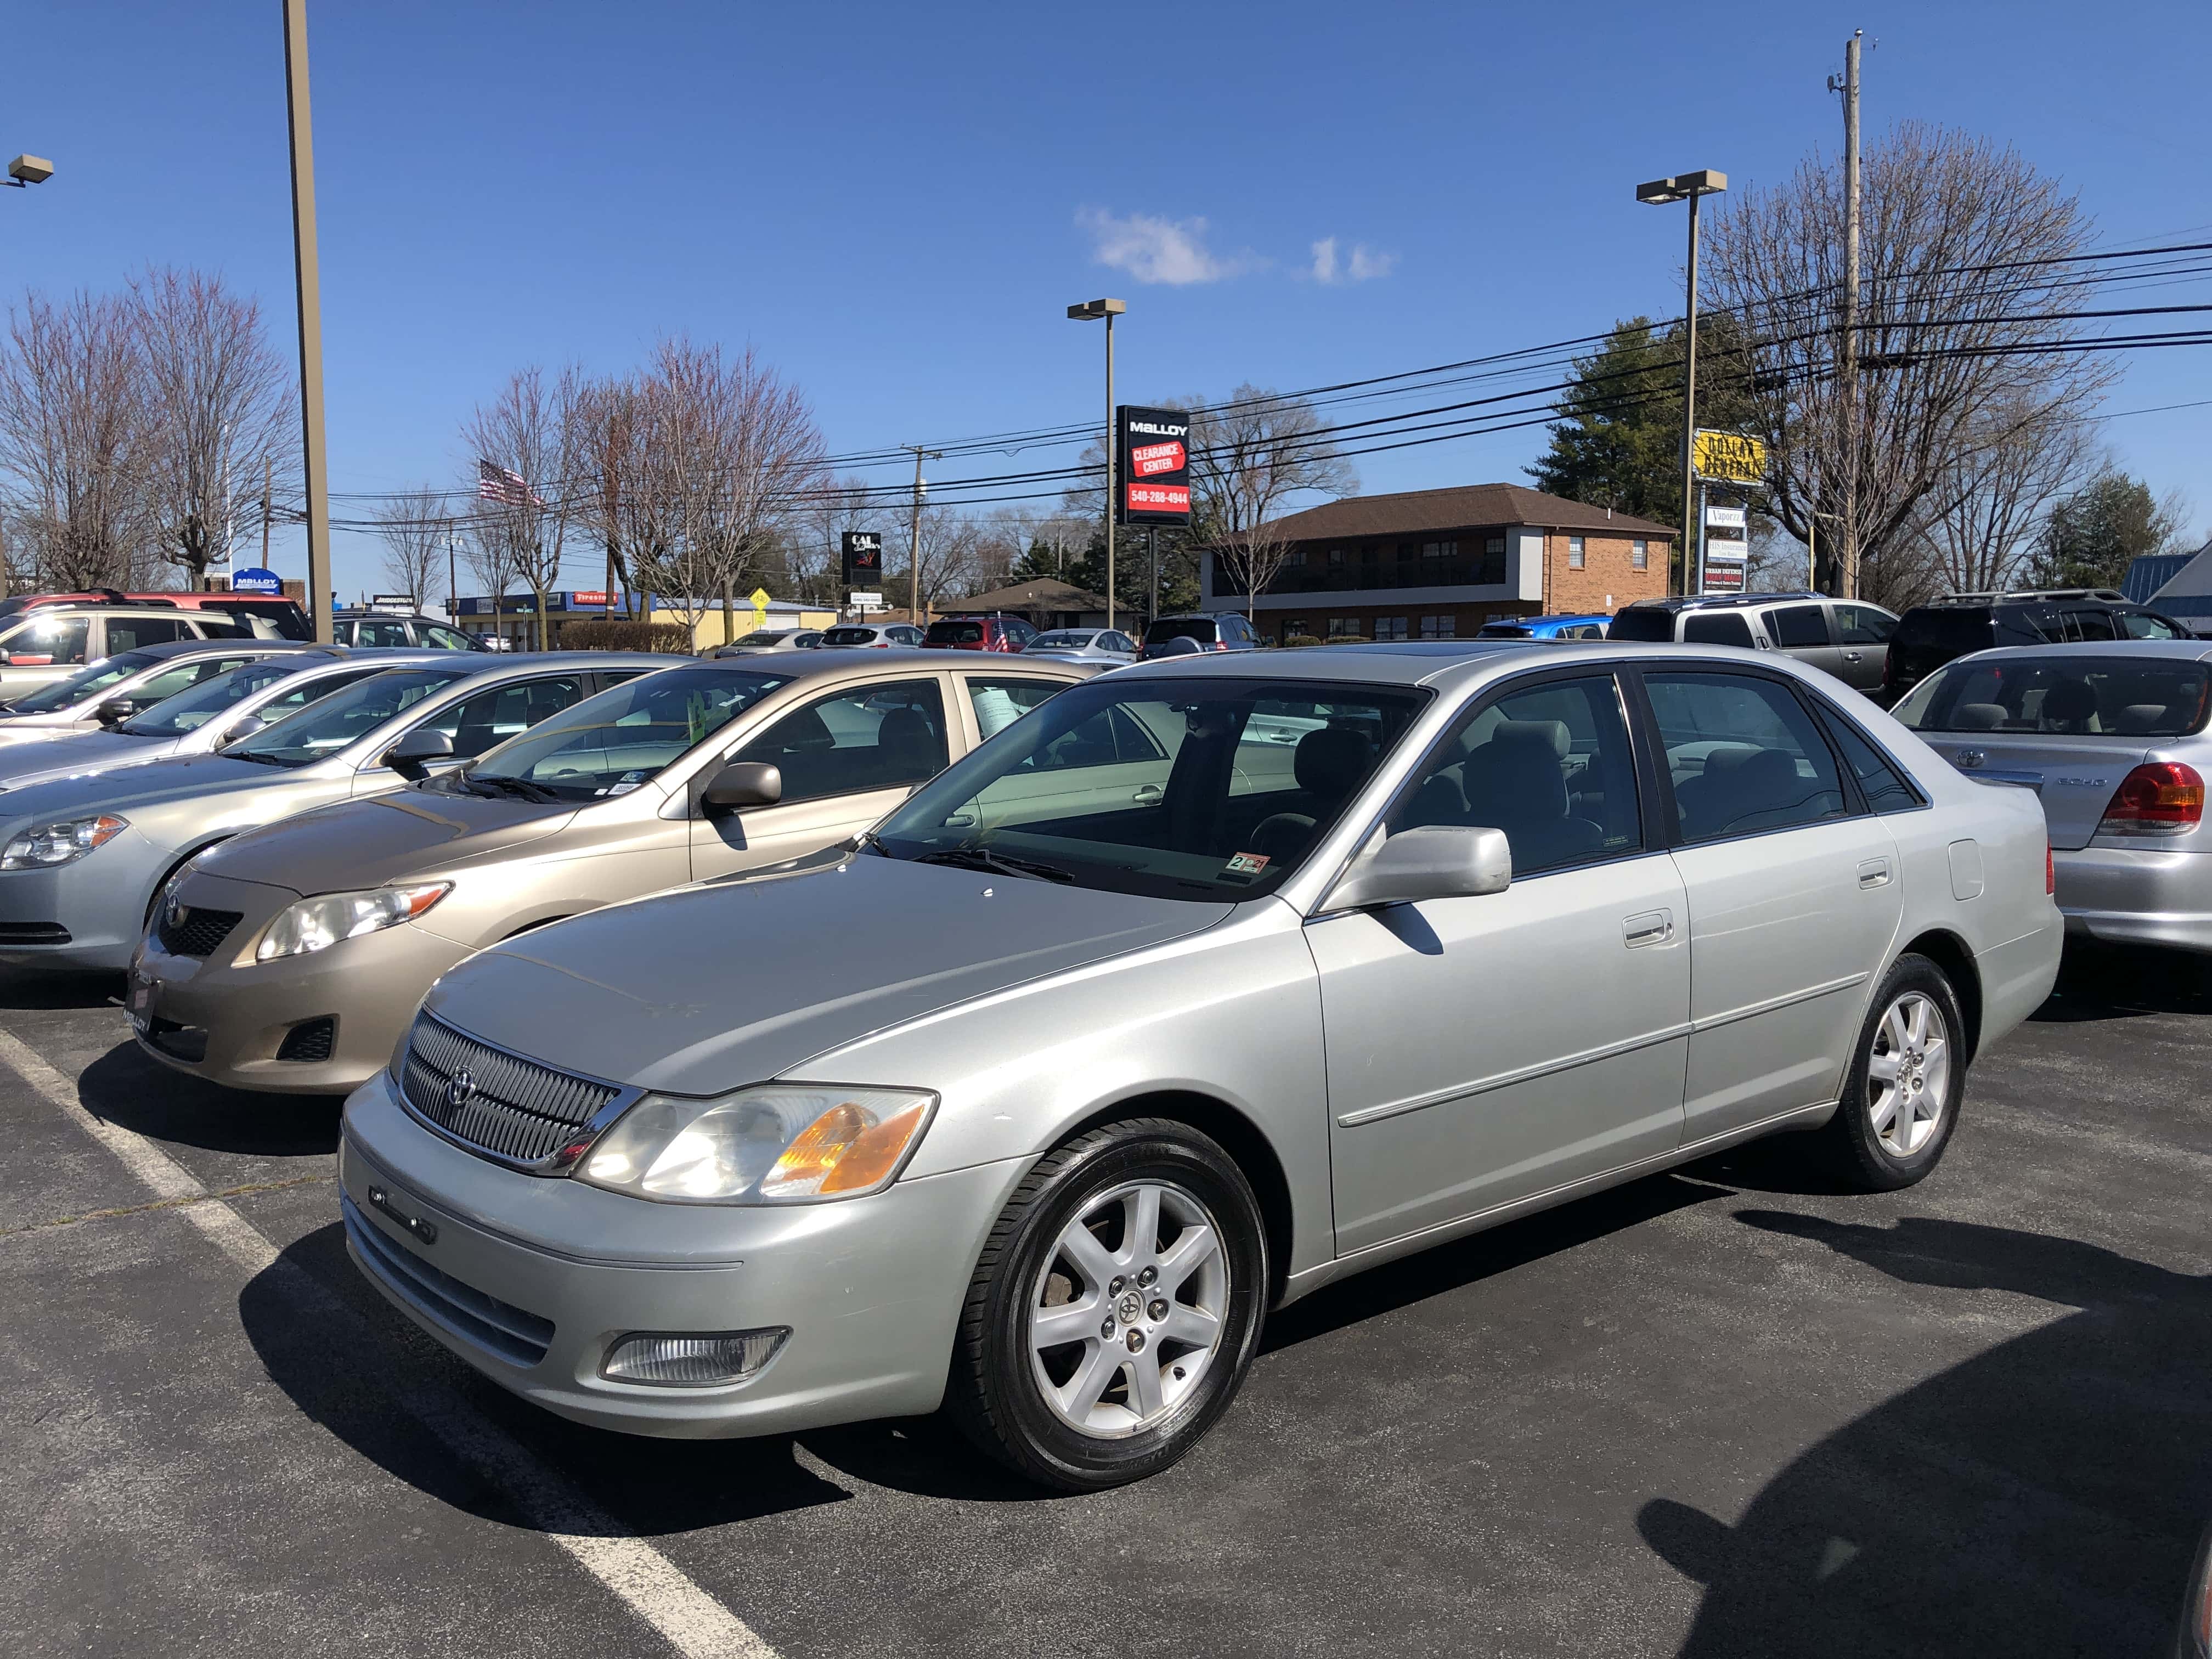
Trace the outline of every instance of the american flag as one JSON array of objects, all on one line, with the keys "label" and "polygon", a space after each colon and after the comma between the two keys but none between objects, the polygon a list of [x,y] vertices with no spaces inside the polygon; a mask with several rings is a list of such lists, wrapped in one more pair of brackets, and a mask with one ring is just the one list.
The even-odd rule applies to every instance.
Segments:
[{"label": "american flag", "polygon": [[497,465],[488,459],[480,459],[478,493],[480,500],[513,506],[543,505],[526,481],[518,474]]}]

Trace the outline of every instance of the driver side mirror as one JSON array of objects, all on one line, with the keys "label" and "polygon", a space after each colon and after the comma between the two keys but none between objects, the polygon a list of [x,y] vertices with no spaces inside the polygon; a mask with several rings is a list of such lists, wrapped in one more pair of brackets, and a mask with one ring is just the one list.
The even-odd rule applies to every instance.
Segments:
[{"label": "driver side mirror", "polygon": [[1511,882],[1511,856],[1509,838],[1499,829],[1428,826],[1404,830],[1384,840],[1381,846],[1357,859],[1330,894],[1324,908],[1334,911],[1449,897],[1481,896],[1506,890]]},{"label": "driver side mirror", "polygon": [[135,700],[128,698],[116,698],[100,703],[94,710],[94,717],[103,727],[113,728],[140,712],[140,706]]},{"label": "driver side mirror", "polygon": [[700,797],[701,811],[711,817],[757,806],[774,805],[781,801],[782,787],[780,769],[770,763],[738,761],[728,763],[708,782]]},{"label": "driver side mirror", "polygon": [[228,746],[252,735],[265,728],[269,723],[256,714],[242,715],[219,736],[216,744],[217,748]]},{"label": "driver side mirror", "polygon": [[397,740],[385,754],[383,765],[412,780],[425,775],[430,762],[452,758],[453,751],[453,738],[444,732],[427,727],[410,732]]}]

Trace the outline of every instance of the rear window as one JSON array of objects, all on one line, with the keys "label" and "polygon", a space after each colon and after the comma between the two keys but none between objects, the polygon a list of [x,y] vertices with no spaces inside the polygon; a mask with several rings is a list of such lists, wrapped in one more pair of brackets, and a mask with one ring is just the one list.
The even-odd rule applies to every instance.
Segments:
[{"label": "rear window", "polygon": [[1500,623],[1489,623],[1481,627],[1475,636],[1479,639],[1522,639],[1533,637],[1534,630],[1524,625]]},{"label": "rear window", "polygon": [[1608,637],[1613,640],[1646,642],[1672,642],[1674,638],[1674,617],[1673,612],[1661,608],[1641,610],[1631,607],[1616,613],[1608,626]]},{"label": "rear window", "polygon": [[956,645],[978,643],[984,640],[984,630],[981,623],[940,621],[931,624],[925,634],[925,643],[931,645]]},{"label": "rear window", "polygon": [[2212,672],[2198,661],[2134,661],[2053,652],[2028,659],[1952,664],[1925,681],[1894,711],[1900,722],[1920,731],[2169,737],[2194,733],[2204,726],[2212,691]]},{"label": "rear window", "polygon": [[1170,618],[1157,620],[1147,627],[1145,636],[1146,645],[1155,645],[1174,638],[1188,638],[1209,645],[1217,642],[1218,632],[1215,622],[1210,618]]},{"label": "rear window", "polygon": [[829,647],[868,646],[873,644],[877,630],[867,627],[833,628],[822,635],[822,645]]}]

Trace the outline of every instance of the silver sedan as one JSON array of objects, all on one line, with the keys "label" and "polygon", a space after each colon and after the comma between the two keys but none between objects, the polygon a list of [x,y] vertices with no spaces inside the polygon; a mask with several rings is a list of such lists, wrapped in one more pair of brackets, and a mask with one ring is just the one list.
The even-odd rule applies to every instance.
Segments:
[{"label": "silver sedan", "polygon": [[2039,797],[2050,829],[2057,896],[2070,933],[2110,941],[2163,945],[2212,953],[2212,833],[2204,821],[2205,777],[2212,772],[2212,646],[2202,641],[2140,640],[1990,650],[1955,660],[1920,683],[1894,713],[1968,777],[2030,788]]},{"label": "silver sedan", "polygon": [[1039,634],[1024,647],[1024,654],[1059,656],[1074,659],[1127,664],[1138,660],[1139,648],[1134,640],[1119,631],[1103,629],[1061,629]]},{"label": "silver sedan", "polygon": [[340,1154],[342,1212],[355,1261],[397,1305],[489,1377],[571,1419],[667,1437],[756,1435],[945,1407],[984,1451],[1042,1484],[1082,1491],[1137,1479],[1172,1463],[1229,1407],[1273,1309],[1346,1275],[1559,1201],[1778,1131],[1801,1130],[1833,1180],[1867,1191],[1909,1187],[1936,1166],[1958,1122],[1968,1064],[2043,1000],[2055,975],[2063,927],[2046,887],[2045,826],[2031,795],[1969,783],[1901,726],[1816,672],[1747,652],[1626,645],[1396,645],[1170,660],[1106,674],[1042,703],[915,793],[849,851],[749,879],[678,890],[525,934],[471,958],[437,983],[389,1069],[349,1097]]},{"label": "silver sedan", "polygon": [[113,726],[210,678],[259,659],[312,648],[291,641],[183,641],[161,643],[118,653],[83,667],[72,675],[21,696],[0,708],[0,746],[20,745]]}]

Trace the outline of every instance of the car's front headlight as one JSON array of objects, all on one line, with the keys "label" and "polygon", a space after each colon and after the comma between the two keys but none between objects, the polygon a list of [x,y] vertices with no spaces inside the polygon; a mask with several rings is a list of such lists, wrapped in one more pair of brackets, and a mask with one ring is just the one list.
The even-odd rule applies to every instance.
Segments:
[{"label": "car's front headlight", "polygon": [[0,852],[0,870],[11,871],[52,867],[70,863],[100,847],[128,827],[127,820],[113,815],[103,815],[46,824],[17,835]]},{"label": "car's front headlight", "polygon": [[453,888],[450,881],[320,896],[297,902],[279,915],[264,933],[254,951],[258,963],[320,951],[339,941],[376,932],[416,918],[428,911]]},{"label": "car's front headlight", "polygon": [[879,1191],[892,1181],[921,1138],[938,1097],[931,1091],[793,1085],[761,1085],[709,1101],[647,1095],[607,1131],[574,1173],[577,1179],[641,1198],[671,1202],[773,1203],[852,1197]]}]

